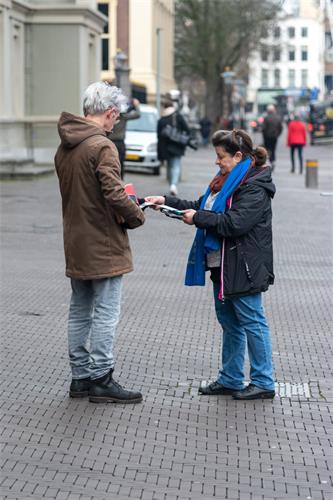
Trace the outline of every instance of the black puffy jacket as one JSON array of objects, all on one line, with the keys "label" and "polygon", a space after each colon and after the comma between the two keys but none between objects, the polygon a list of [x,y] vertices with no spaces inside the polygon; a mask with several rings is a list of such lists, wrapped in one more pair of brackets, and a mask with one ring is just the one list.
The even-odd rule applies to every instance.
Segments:
[{"label": "black puffy jacket", "polygon": [[[274,283],[272,236],[272,221],[271,200],[275,193],[275,185],[273,184],[269,168],[252,167],[244,181],[233,194],[231,207],[222,214],[199,209],[201,200],[193,202],[178,199],[174,197],[166,196],[166,204],[181,210],[192,208],[197,211],[193,219],[196,226],[211,232],[225,240],[223,262],[223,295],[227,297],[248,295],[266,291],[269,285]],[[213,268],[211,272],[211,279],[215,282],[220,282],[221,268]]]}]

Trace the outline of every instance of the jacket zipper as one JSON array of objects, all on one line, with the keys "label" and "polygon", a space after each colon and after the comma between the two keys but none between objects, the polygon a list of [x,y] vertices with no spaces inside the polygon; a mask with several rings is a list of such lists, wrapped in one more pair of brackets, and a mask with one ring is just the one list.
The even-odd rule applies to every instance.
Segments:
[{"label": "jacket zipper", "polygon": [[[222,245],[221,260],[221,283],[220,290],[218,295],[218,299],[222,302],[224,302],[224,265],[225,245],[225,239],[224,237]],[[230,209],[232,205],[232,199],[233,195],[232,194],[229,200],[228,209]],[[228,204],[228,199],[227,202]]]},{"label": "jacket zipper", "polygon": [[218,298],[221,302],[224,302],[224,283],[223,279],[224,271],[224,262],[225,244],[225,239],[223,239],[221,257],[221,284],[219,293]]}]

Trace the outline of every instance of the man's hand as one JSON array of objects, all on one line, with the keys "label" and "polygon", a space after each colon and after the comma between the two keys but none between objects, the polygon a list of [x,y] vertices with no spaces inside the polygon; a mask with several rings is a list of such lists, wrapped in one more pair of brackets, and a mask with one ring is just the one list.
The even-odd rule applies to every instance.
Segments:
[{"label": "man's hand", "polygon": [[[154,203],[156,205],[160,205],[165,204],[165,197],[161,196],[149,196],[144,198],[146,202]],[[159,210],[159,207],[157,206],[155,207],[151,207],[154,208],[155,210]]]},{"label": "man's hand", "polygon": [[132,102],[133,106],[136,108],[140,106],[140,101],[138,99],[134,98],[133,97]]},{"label": "man's hand", "polygon": [[185,210],[182,218],[183,222],[189,225],[193,225],[194,224],[193,220],[194,214],[195,216],[196,211],[192,209],[187,209],[189,210]]}]

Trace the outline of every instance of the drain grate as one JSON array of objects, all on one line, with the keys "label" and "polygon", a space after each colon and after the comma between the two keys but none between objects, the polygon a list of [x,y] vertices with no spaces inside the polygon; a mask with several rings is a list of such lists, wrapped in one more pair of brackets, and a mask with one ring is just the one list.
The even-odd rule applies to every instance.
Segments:
[{"label": "drain grate", "polygon": [[312,396],[309,383],[294,383],[294,384],[286,382],[285,383],[281,382],[277,382],[275,386],[276,393],[281,397],[288,397],[299,396],[307,398],[311,398]]}]

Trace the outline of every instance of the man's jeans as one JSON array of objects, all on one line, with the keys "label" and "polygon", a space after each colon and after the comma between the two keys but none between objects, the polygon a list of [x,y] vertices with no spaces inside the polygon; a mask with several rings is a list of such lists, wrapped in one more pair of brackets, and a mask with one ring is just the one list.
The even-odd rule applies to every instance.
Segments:
[{"label": "man's jeans", "polygon": [[89,378],[94,379],[104,376],[114,366],[112,350],[115,331],[119,319],[122,282],[122,275],[112,278],[93,280],[83,280],[71,279],[72,293],[68,322],[68,334],[69,356],[73,379]]},{"label": "man's jeans", "polygon": [[177,185],[179,181],[181,172],[181,157],[172,157],[167,160],[167,179],[170,185]]},{"label": "man's jeans", "polygon": [[227,299],[223,302],[217,299],[220,287],[219,283],[214,283],[214,291],[215,307],[217,318],[223,329],[222,356],[222,364],[219,373],[218,382],[229,388],[242,389],[244,380],[244,360],[246,345],[247,343],[250,365],[250,382],[258,387],[263,389],[274,390],[275,386],[273,376],[272,351],[270,333],[262,305],[261,294],[250,295],[242,297]]}]

